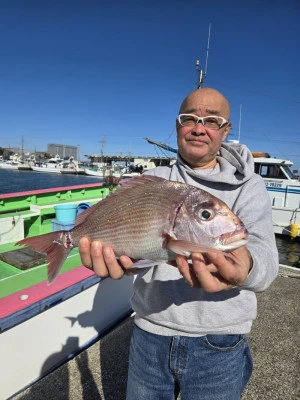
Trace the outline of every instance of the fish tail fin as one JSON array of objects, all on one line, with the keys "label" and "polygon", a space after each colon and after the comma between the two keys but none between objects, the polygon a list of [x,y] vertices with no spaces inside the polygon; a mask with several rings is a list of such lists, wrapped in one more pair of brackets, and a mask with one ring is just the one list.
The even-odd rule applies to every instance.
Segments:
[{"label": "fish tail fin", "polygon": [[61,268],[71,249],[65,247],[62,242],[61,238],[65,231],[57,231],[46,234],[35,236],[23,239],[17,242],[16,245],[25,245],[31,247],[40,252],[47,253],[48,269],[48,284],[52,283],[58,275]]}]

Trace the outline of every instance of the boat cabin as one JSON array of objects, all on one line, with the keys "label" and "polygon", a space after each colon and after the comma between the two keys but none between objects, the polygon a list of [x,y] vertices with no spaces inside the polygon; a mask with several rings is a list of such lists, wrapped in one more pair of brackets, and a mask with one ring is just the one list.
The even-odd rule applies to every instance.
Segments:
[{"label": "boat cabin", "polygon": [[[260,153],[256,155],[254,152],[255,173],[259,174],[264,180],[267,189],[272,203],[272,207],[273,225],[276,233],[281,234],[288,234],[292,236],[296,236],[299,234],[300,218],[300,182],[293,173],[290,168],[293,164],[291,161],[287,160],[273,158],[268,155]],[[291,235],[291,233],[294,228],[295,232]]]},{"label": "boat cabin", "polygon": [[260,175],[264,178],[282,179],[293,180],[297,180],[290,168],[293,164],[290,161],[272,158],[267,159],[265,158],[254,158],[255,164],[255,173]]}]

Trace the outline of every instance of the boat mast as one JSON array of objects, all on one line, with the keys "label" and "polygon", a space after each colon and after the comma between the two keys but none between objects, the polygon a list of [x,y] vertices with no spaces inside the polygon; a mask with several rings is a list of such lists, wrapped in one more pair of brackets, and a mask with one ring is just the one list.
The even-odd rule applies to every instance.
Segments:
[{"label": "boat mast", "polygon": [[[204,72],[203,70],[200,66],[200,62],[198,59],[196,62],[196,69],[198,73],[198,79],[196,84],[197,88],[198,89],[202,88],[204,83],[204,77],[206,77],[207,71],[208,59],[208,55],[210,42],[210,38],[211,24],[209,24],[208,39],[207,43],[206,56],[205,68]],[[152,144],[160,148],[173,153],[177,153],[177,149],[174,148],[165,144],[151,139],[147,137],[142,138],[147,141],[150,144]]]},{"label": "boat mast", "polygon": [[21,161],[24,161],[24,139],[22,135],[21,140]]},{"label": "boat mast", "polygon": [[209,24],[208,39],[206,53],[206,59],[204,72],[202,68],[200,68],[200,61],[198,60],[196,60],[196,69],[198,73],[197,88],[198,89],[202,88],[204,83],[204,77],[206,77],[207,73],[208,57],[210,41],[210,38],[211,24]]}]

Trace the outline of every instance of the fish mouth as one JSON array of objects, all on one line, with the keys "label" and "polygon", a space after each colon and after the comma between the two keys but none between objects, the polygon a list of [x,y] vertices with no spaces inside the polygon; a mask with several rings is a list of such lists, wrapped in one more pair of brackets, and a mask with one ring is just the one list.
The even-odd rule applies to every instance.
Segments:
[{"label": "fish mouth", "polygon": [[220,240],[223,246],[224,246],[229,249],[234,249],[242,246],[246,244],[248,240],[248,234],[247,230],[243,229],[242,229],[235,231],[228,235],[228,233],[221,236]]}]

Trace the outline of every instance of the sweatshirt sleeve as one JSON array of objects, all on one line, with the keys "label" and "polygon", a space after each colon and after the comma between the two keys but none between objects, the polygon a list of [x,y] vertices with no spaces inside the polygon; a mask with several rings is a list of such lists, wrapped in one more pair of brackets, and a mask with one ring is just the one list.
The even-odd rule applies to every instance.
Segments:
[{"label": "sweatshirt sleeve", "polygon": [[263,180],[255,174],[244,187],[234,208],[236,213],[244,223],[249,233],[249,238],[247,247],[251,254],[253,259],[253,266],[242,288],[253,291],[258,292],[266,290],[277,276],[279,267],[279,260],[272,220],[272,210],[271,201]]}]

